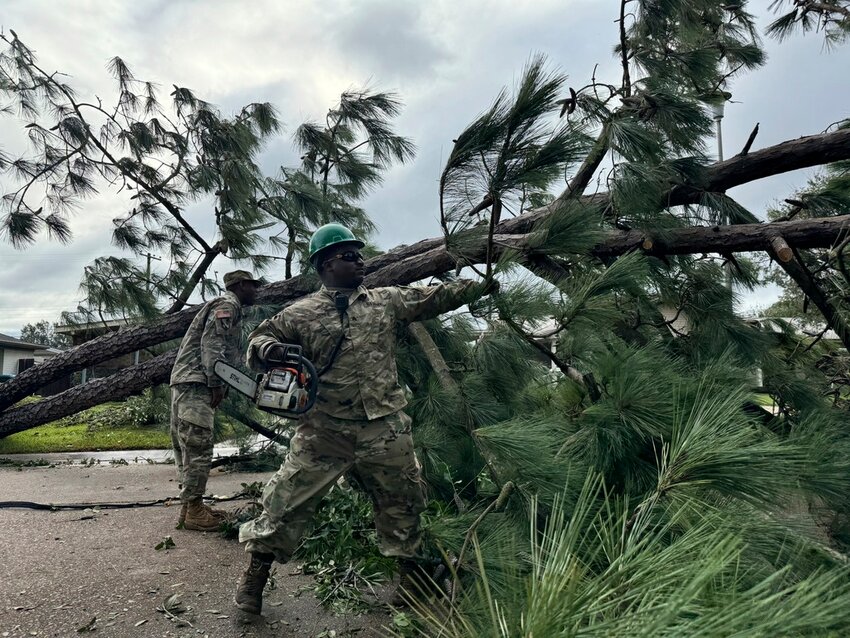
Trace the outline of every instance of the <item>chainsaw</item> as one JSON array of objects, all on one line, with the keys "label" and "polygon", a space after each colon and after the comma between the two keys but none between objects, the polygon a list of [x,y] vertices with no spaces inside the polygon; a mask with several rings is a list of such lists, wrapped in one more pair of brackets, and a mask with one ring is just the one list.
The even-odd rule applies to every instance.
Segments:
[{"label": "chainsaw", "polygon": [[254,379],[223,360],[217,360],[214,367],[215,374],[228,385],[249,398],[261,410],[286,418],[296,418],[310,410],[315,405],[319,377],[311,361],[302,356],[301,346],[286,345],[283,360],[268,360],[270,367],[268,371],[260,374]]}]

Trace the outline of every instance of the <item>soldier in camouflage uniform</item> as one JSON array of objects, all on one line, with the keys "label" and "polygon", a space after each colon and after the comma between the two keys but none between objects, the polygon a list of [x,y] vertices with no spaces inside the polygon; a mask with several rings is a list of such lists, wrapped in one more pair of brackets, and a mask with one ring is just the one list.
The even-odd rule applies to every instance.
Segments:
[{"label": "soldier in camouflage uniform", "polygon": [[252,558],[237,590],[236,601],[240,610],[257,614],[262,610],[262,593],[273,561],[288,562],[323,496],[343,474],[353,469],[372,499],[381,553],[400,558],[403,585],[416,568],[413,560],[420,542],[419,517],[425,506],[420,467],[414,453],[410,418],[402,411],[407,401],[398,380],[395,357],[397,324],[431,318],[461,305],[482,291],[480,286],[468,280],[428,287],[393,287],[370,289],[363,288],[364,262],[358,250],[364,245],[346,228],[338,224],[329,224],[317,230],[310,242],[311,260],[317,268],[324,285],[318,292],[303,298],[260,325],[249,337],[248,364],[258,368],[270,359],[282,359],[286,344],[297,344],[318,369],[320,377],[316,407],[300,419],[285,462],[264,489],[261,516],[242,525],[239,536]]},{"label": "soldier in camouflage uniform", "polygon": [[203,502],[213,451],[213,425],[215,409],[225,396],[225,385],[213,372],[216,359],[223,359],[235,364],[240,362],[239,342],[242,307],[252,305],[255,300],[258,282],[249,272],[239,270],[224,275],[225,294],[207,303],[195,317],[183,339],[170,377],[171,395],[171,435],[180,489],[181,511],[179,522],[188,530],[215,531],[224,517],[224,513],[206,506]]}]

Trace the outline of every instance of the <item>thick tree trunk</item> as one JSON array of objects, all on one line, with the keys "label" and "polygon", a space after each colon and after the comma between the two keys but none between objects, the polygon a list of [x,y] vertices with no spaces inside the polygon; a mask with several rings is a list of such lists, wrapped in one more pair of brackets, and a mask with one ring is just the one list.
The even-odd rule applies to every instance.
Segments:
[{"label": "thick tree trunk", "polygon": [[677,186],[670,191],[669,199],[665,198],[668,206],[697,202],[703,191],[724,192],[734,187],[771,176],[803,168],[822,165],[846,159],[850,150],[850,129],[841,129],[833,132],[799,138],[743,155],[738,155],[708,167],[702,181],[693,185]]},{"label": "thick tree trunk", "polygon": [[[172,315],[166,315],[149,324],[133,326],[108,333],[57,355],[45,362],[30,368],[5,384],[0,384],[0,411],[54,380],[81,369],[112,358],[182,337],[201,306],[193,306]],[[282,304],[311,292],[314,286],[304,278],[298,277],[276,284],[272,292],[266,288],[259,296],[258,303]]]},{"label": "thick tree trunk", "polygon": [[841,216],[759,224],[746,224],[709,227],[692,227],[673,230],[654,236],[646,232],[634,230],[609,235],[605,241],[593,249],[593,254],[601,258],[617,256],[638,248],[647,254],[655,256],[693,254],[712,252],[722,253],[762,251],[768,249],[771,238],[778,233],[794,248],[821,248],[830,247],[850,230],[850,215]]},{"label": "thick tree trunk", "polygon": [[[643,231],[609,231],[604,240],[590,251],[592,255],[601,258],[612,258],[638,249],[650,256],[763,251],[768,249],[772,237],[779,233],[794,247],[803,248],[831,247],[850,230],[850,215],[833,217],[760,224],[706,227],[692,227],[670,230],[662,236],[652,237]],[[366,285],[375,286],[406,283],[447,272],[455,267],[455,260],[444,247],[439,246],[403,260],[389,263],[378,271],[367,277]],[[493,237],[498,249],[524,251],[536,240],[533,234],[506,234]],[[471,263],[480,263],[486,258],[486,248],[483,242],[464,252],[464,257]]]},{"label": "thick tree trunk", "polygon": [[[668,231],[663,237],[651,238],[639,231],[613,231],[591,252],[598,257],[614,257],[639,248],[651,255],[755,251],[768,249],[772,238],[779,232],[790,245],[801,248],[830,247],[850,228],[850,215],[766,224],[685,228]],[[182,336],[199,308],[192,308],[164,318],[151,325],[130,327],[95,339],[29,369],[12,381],[0,386],[0,400],[8,405],[58,377],[91,364]],[[455,259],[441,246],[399,259],[380,257],[382,267],[368,274],[365,284],[371,287],[405,284],[455,269]],[[313,286],[302,276],[265,287],[259,302],[281,305],[310,292]],[[500,244],[522,250],[527,243],[528,235],[499,235],[495,238]],[[466,257],[479,262],[486,256],[483,240],[475,253],[467,253]],[[61,401],[66,392],[50,400]]]},{"label": "thick tree trunk", "polygon": [[[650,247],[645,236],[635,231],[624,232],[614,231],[591,252],[599,257],[613,257],[639,248],[652,255],[769,250],[777,231],[790,244],[803,247],[829,247],[850,229],[850,215],[838,217],[760,224],[714,227],[686,228],[669,231],[663,239],[653,240]],[[38,403],[10,409],[0,415],[0,436],[32,427],[100,403],[125,397],[140,392],[146,387],[167,380],[173,355],[163,355],[141,365],[126,369],[117,375],[79,386]],[[455,260],[442,246],[400,260],[387,260],[382,267],[367,276],[365,283],[368,287],[406,284],[455,269]],[[284,303],[309,292],[301,277],[270,285],[264,289],[264,299]],[[529,239],[529,235],[500,235],[495,238],[501,246],[522,250]],[[124,332],[137,330],[136,339],[154,339],[150,333],[156,326],[132,328]],[[482,261],[487,254],[483,243],[469,256],[475,261]],[[175,320],[184,312],[170,318],[166,328],[171,331],[180,330]],[[138,369],[142,383],[132,377]],[[166,330],[159,322],[159,330]],[[30,369],[49,365],[45,363]]]},{"label": "thick tree trunk", "polygon": [[[675,186],[658,207],[698,202],[704,192],[717,192],[771,175],[850,158],[850,129],[797,139],[708,166],[698,183]],[[18,375],[15,379],[0,386],[0,411],[54,380],[93,364],[182,336],[199,308],[189,308],[144,326],[133,326],[103,336],[69,350]],[[700,227],[678,229],[653,237],[643,231],[612,231],[593,252],[599,257],[612,257],[643,246],[653,255],[764,250],[767,230],[780,224],[756,224],[712,228]],[[401,246],[370,260],[367,265],[367,285],[374,286],[409,283],[454,269],[456,260],[444,249],[444,238],[431,238],[406,246]],[[847,217],[782,222],[781,233],[794,248],[808,248],[831,245],[842,228],[847,229]],[[555,203],[498,224],[497,239],[521,246],[524,238],[515,236],[527,233],[570,195],[566,192]],[[311,291],[314,284],[311,279],[298,276],[264,287],[259,295],[258,304],[282,305]],[[610,198],[604,193],[581,198],[584,203],[605,206]],[[473,252],[486,253],[483,235],[474,246]]]},{"label": "thick tree trunk", "polygon": [[178,351],[174,350],[140,364],[120,371],[111,376],[97,379],[34,403],[12,408],[0,414],[0,438],[35,427],[104,402],[121,400],[133,395],[141,393],[145,388],[167,382]]}]

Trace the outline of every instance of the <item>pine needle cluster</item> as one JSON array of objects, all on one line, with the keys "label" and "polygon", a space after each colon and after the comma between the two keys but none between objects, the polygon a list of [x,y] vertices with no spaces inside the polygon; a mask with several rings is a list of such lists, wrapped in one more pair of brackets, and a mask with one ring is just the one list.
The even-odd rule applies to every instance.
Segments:
[{"label": "pine needle cluster", "polygon": [[[656,238],[670,228],[752,222],[755,217],[726,194],[704,191],[690,206],[671,206],[670,184],[703,185],[712,106],[727,99],[731,79],[764,63],[764,55],[746,2],[624,2],[616,54],[624,63],[620,82],[568,89],[561,74],[533,59],[513,92],[506,91],[458,137],[439,186],[447,244],[462,259],[469,237],[488,237],[488,272],[502,276],[501,292],[444,322],[427,324],[455,381],[440,381],[414,339],[400,354],[400,367],[413,395],[411,406],[418,447],[434,505],[426,522],[428,552],[450,568],[445,600],[416,604],[420,635],[463,637],[618,635],[841,635],[849,625],[850,580],[847,565],[848,438],[838,423],[846,422],[846,374],[828,354],[835,349],[784,324],[747,321],[733,313],[736,294],[759,283],[759,264],[745,258],[727,261],[706,255],[655,258],[633,253],[607,262],[592,256],[592,248],[605,228],[640,228]],[[547,213],[519,249],[497,246],[493,230],[522,196],[524,186],[551,191],[563,170],[571,177],[566,192],[547,200]],[[845,171],[835,164],[825,180],[805,194],[808,208],[842,214]],[[829,254],[837,277],[832,298],[841,299],[840,256]],[[538,162],[528,182],[522,172],[531,160]],[[594,177],[608,192],[592,194]]]}]

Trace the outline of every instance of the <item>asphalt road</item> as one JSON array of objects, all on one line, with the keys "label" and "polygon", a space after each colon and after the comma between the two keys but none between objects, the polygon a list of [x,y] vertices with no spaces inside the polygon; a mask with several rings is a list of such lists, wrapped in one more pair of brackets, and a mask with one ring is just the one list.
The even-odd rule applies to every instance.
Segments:
[{"label": "asphalt road", "polygon": [[[157,506],[137,509],[50,512],[19,509],[0,509],[0,528],[4,541],[0,547],[0,637],[39,636],[83,636],[89,634],[105,637],[249,637],[294,636],[323,638],[384,635],[380,628],[392,620],[383,610],[359,617],[340,617],[321,607],[311,590],[312,577],[297,574],[297,565],[276,565],[274,590],[266,594],[264,613],[259,619],[236,611],[232,596],[248,558],[237,542],[210,534],[175,529],[177,506]],[[0,468],[0,501],[21,500],[56,503],[154,500],[177,495],[172,465],[100,465],[92,466],[67,465],[50,468]],[[268,479],[266,474],[227,474],[215,470],[207,490],[223,497],[238,492],[241,483]],[[171,617],[157,610],[175,593],[184,612]],[[168,535],[176,545],[171,549],[158,551],[153,548]],[[244,501],[225,504],[224,509],[245,505]]]}]

